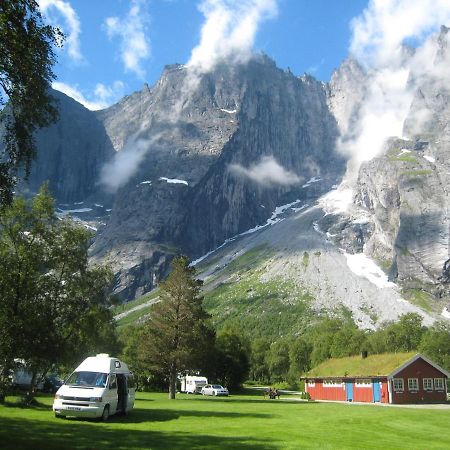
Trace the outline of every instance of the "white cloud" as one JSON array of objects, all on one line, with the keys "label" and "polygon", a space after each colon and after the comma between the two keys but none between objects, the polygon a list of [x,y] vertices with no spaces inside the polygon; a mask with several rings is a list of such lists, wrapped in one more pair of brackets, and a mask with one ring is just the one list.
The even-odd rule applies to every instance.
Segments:
[{"label": "white cloud", "polygon": [[199,5],[199,9],[205,17],[205,21],[202,26],[200,43],[192,51],[188,66],[197,72],[204,73],[211,71],[218,62],[225,59],[235,62],[245,62],[251,55],[255,37],[260,23],[277,15],[277,0],[205,0]]},{"label": "white cloud", "polygon": [[350,50],[359,60],[378,67],[391,64],[392,56],[397,60],[401,55],[401,47],[406,38],[422,40],[431,33],[437,30],[439,26],[447,24],[450,19],[450,4],[448,0],[371,0],[363,14],[352,21],[353,36]]},{"label": "white cloud", "polygon": [[116,153],[114,159],[103,166],[100,178],[100,183],[109,193],[115,193],[118,189],[126,184],[131,177],[137,170],[141,162],[147,153],[159,138],[159,134],[149,139],[145,139],[137,138],[134,136],[129,139],[122,150]]},{"label": "white cloud", "polygon": [[267,187],[275,185],[288,186],[294,184],[300,183],[301,179],[294,173],[286,169],[277,162],[273,156],[263,156],[259,162],[247,168],[237,164],[230,164],[229,167],[230,172],[237,176],[245,177],[259,184]]},{"label": "white cloud", "polygon": [[[60,28],[65,33],[66,37],[63,48],[66,48],[70,58],[77,62],[83,61],[83,57],[80,48],[80,40],[81,26],[79,18],[75,10],[68,1],[60,0],[38,0],[39,5],[41,12],[45,15],[49,22]],[[63,24],[59,23],[61,18],[63,19]],[[56,17],[52,14],[56,12]]]},{"label": "white cloud", "polygon": [[122,61],[127,72],[133,72],[142,80],[145,76],[145,71],[142,65],[142,61],[148,59],[151,54],[150,44],[147,35],[148,35],[149,15],[147,9],[147,0],[132,0],[130,9],[125,18],[113,17],[108,17],[105,22],[107,34],[110,39],[117,36],[121,38],[120,53]]},{"label": "white cloud", "polygon": [[96,86],[93,94],[87,95],[82,93],[77,85],[73,86],[62,82],[53,82],[51,87],[69,96],[83,105],[88,109],[95,110],[104,109],[124,96],[124,83],[121,81],[116,81],[110,86],[106,86],[100,82]]},{"label": "white cloud", "polygon": [[205,19],[202,25],[200,43],[192,50],[190,58],[187,64],[187,73],[181,88],[181,95],[167,119],[174,121],[178,120],[181,111],[193,92],[198,88],[202,74],[211,72],[220,61],[225,61],[229,64],[245,63],[251,56],[255,38],[260,23],[277,15],[277,0],[203,0],[198,7]]},{"label": "white cloud", "polygon": [[[443,24],[450,22],[450,2],[446,0],[371,0],[368,6],[361,15],[352,21],[353,34],[350,51],[368,71],[367,92],[356,122],[349,133],[341,139],[338,145],[341,151],[350,157],[348,177],[352,178],[356,175],[361,162],[369,160],[380,153],[388,137],[393,136],[402,137],[405,120],[409,113],[417,84],[421,77],[434,75],[439,82],[446,71],[434,65],[436,46],[436,39],[425,40]],[[425,110],[417,113],[417,123],[425,121],[428,116]],[[416,50],[412,51],[405,46],[408,42],[416,45]]]}]

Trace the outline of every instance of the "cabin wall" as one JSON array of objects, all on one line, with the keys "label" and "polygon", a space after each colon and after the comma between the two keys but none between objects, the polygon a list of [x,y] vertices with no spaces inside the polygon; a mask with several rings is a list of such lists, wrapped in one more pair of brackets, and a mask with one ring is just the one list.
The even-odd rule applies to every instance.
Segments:
[{"label": "cabin wall", "polygon": [[323,379],[319,379],[314,381],[314,386],[310,383],[305,384],[306,388],[306,392],[308,392],[312,400],[320,400],[341,401],[345,401],[346,399],[345,383],[338,385],[331,386],[329,385],[324,385]]},{"label": "cabin wall", "polygon": [[[441,372],[422,359],[417,359],[392,378],[396,378],[403,379],[404,389],[403,391],[395,391],[393,380],[389,380],[391,385],[392,399],[392,403],[400,404],[413,403],[441,403],[446,402],[447,396],[446,390],[447,382],[446,376]],[[423,378],[433,378],[433,389],[431,390],[424,389]],[[418,390],[410,390],[408,384],[408,379],[414,379],[414,378],[418,379]],[[444,385],[443,389],[436,389],[434,383],[435,378],[439,378],[444,379]]]}]

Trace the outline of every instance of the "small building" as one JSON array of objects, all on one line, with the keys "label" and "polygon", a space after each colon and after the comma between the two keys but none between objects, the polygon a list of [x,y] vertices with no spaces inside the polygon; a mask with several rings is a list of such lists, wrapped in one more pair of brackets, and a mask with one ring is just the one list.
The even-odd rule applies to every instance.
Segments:
[{"label": "small building", "polygon": [[305,390],[313,400],[318,400],[404,404],[411,403],[442,403],[447,401],[447,383],[450,376],[448,372],[423,355],[411,353],[397,353],[393,354],[366,355],[326,360],[305,375]]}]

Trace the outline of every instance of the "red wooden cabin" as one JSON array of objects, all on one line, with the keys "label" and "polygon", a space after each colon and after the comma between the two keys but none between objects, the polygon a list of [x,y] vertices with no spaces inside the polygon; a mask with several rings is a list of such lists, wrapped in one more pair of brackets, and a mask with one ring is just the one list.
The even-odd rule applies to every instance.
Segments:
[{"label": "red wooden cabin", "polygon": [[327,360],[312,370],[305,376],[305,389],[313,400],[394,403],[398,404],[413,403],[443,403],[447,401],[447,384],[450,374],[425,356],[419,354],[415,355],[408,353],[398,353],[394,354],[373,355],[365,357],[351,357]]}]

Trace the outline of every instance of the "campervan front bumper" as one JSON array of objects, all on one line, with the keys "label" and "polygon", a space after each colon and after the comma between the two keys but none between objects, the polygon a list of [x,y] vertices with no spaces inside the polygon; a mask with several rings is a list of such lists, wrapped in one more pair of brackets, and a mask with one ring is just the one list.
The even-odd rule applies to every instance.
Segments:
[{"label": "campervan front bumper", "polygon": [[95,402],[95,403],[87,401],[86,402],[80,401],[72,401],[59,399],[55,399],[53,405],[53,410],[55,414],[63,416],[94,418],[101,417],[103,413],[104,407],[104,403]]}]

